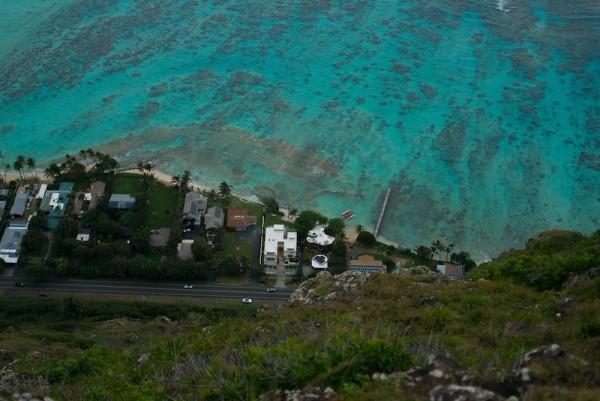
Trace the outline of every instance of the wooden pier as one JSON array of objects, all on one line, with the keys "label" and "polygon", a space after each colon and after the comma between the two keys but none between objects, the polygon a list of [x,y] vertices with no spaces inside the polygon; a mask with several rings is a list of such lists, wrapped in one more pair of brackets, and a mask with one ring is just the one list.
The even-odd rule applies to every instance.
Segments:
[{"label": "wooden pier", "polygon": [[388,204],[391,193],[391,188],[388,188],[381,208],[378,220],[373,233],[376,238],[379,234],[379,233]]}]

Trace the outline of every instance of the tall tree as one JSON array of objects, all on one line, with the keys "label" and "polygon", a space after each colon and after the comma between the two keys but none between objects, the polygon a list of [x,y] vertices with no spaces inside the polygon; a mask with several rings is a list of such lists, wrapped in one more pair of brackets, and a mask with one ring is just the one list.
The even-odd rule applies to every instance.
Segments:
[{"label": "tall tree", "polygon": [[23,174],[22,171],[25,165],[25,160],[24,156],[20,155],[19,155],[13,164],[13,168],[18,172],[21,179],[23,178]]},{"label": "tall tree", "polygon": [[45,176],[54,180],[59,176],[61,175],[61,170],[59,166],[55,163],[51,163],[44,171]]},{"label": "tall tree", "polygon": [[191,173],[189,170],[185,170],[181,176],[180,179],[179,186],[181,191],[187,191],[192,178]]},{"label": "tall tree", "polygon": [[3,165],[4,171],[4,179],[6,182],[7,178],[7,174],[11,167],[10,163],[6,163]]},{"label": "tall tree", "polygon": [[224,197],[230,196],[231,194],[231,187],[224,181],[220,183],[219,188],[219,194]]},{"label": "tall tree", "polygon": [[27,157],[26,163],[29,169],[30,169],[30,173],[33,173],[34,176],[36,172],[35,171],[36,163],[34,159],[30,157],[28,159]]},{"label": "tall tree", "polygon": [[355,232],[358,233],[362,232],[364,229],[364,228],[361,224],[357,224],[355,227]]}]

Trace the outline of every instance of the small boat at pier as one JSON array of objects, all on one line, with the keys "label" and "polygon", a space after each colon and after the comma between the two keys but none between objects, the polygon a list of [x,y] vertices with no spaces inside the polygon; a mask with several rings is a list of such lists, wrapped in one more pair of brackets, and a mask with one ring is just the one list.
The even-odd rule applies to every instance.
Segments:
[{"label": "small boat at pier", "polygon": [[356,216],[354,214],[351,210],[347,210],[342,213],[341,214],[342,217],[347,220],[351,219]]}]

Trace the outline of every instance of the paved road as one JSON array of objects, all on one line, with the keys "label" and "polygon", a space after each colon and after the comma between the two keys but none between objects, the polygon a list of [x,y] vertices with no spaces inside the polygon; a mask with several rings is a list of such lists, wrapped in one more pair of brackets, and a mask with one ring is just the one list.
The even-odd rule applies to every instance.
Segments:
[{"label": "paved road", "polygon": [[53,292],[70,293],[120,294],[177,297],[190,297],[224,299],[234,299],[241,300],[244,296],[255,300],[282,301],[287,301],[291,292],[289,289],[280,289],[274,293],[267,293],[265,287],[239,285],[195,284],[193,289],[183,289],[184,283],[172,283],[137,281],[105,280],[88,280],[72,279],[42,283],[26,283],[24,288],[14,287],[15,279],[0,278],[0,291],[6,290],[5,294],[10,295],[34,291],[49,293]]}]

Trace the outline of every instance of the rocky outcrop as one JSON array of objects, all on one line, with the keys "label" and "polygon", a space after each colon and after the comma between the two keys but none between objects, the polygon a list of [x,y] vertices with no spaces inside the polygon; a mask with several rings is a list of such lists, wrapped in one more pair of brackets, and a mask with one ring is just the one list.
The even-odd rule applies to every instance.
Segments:
[{"label": "rocky outcrop", "polygon": [[600,266],[595,268],[594,268],[587,271],[579,274],[571,273],[563,286],[565,289],[584,282],[592,280],[600,276]]},{"label": "rocky outcrop", "polygon": [[335,400],[335,391],[329,387],[324,389],[308,387],[302,390],[279,390],[265,394],[260,397],[260,401],[331,401]]},{"label": "rocky outcrop", "polygon": [[493,392],[477,386],[465,386],[450,384],[452,385],[443,385],[437,386],[430,392],[429,399],[431,401],[505,401],[505,398]]},{"label": "rocky outcrop", "polygon": [[473,378],[466,369],[450,358],[438,356],[430,356],[427,365],[412,369],[405,373],[405,385],[420,391],[428,390],[436,386],[457,383],[464,384],[472,382]]},{"label": "rocky outcrop", "polygon": [[367,281],[369,276],[361,273],[348,271],[337,275],[333,275],[326,271],[318,273],[316,277],[305,281],[292,293],[289,300],[293,304],[312,304],[332,300],[342,295],[350,293],[359,289],[361,285]]},{"label": "rocky outcrop", "polygon": [[20,386],[19,379],[16,372],[11,368],[19,361],[12,357],[12,355],[4,350],[0,350],[0,401],[53,401],[50,397],[44,396],[35,396],[34,394],[27,392],[22,393],[18,391]]},{"label": "rocky outcrop", "polygon": [[432,270],[426,266],[416,266],[409,268],[401,268],[397,270],[394,274],[402,275],[407,276],[430,276],[434,277],[436,276],[440,276],[440,274]]}]

